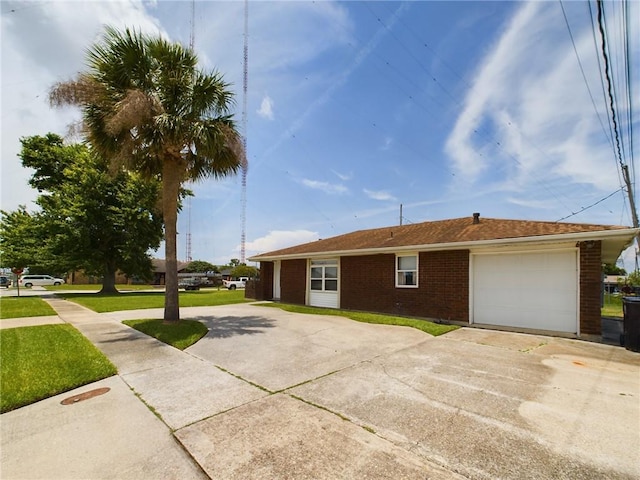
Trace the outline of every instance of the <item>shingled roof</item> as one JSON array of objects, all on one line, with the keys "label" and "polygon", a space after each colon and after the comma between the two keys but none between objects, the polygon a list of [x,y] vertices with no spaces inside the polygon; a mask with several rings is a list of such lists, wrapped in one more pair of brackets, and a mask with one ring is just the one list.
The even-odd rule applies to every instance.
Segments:
[{"label": "shingled roof", "polygon": [[399,250],[409,247],[428,247],[447,246],[452,249],[458,244],[471,245],[475,242],[497,241],[511,239],[533,239],[561,235],[586,234],[584,240],[596,239],[600,236],[626,237],[621,245],[625,245],[631,241],[637,230],[622,226],[617,226],[504,219],[482,218],[478,216],[427,222],[398,226],[394,226],[358,231],[253,256],[250,260],[255,261],[283,258],[300,257],[309,254],[336,254],[348,252],[353,254],[397,248]]}]

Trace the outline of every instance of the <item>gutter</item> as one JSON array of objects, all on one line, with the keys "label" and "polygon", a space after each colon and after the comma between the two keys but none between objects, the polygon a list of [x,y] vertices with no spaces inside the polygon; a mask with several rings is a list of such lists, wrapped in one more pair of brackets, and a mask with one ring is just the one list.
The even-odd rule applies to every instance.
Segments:
[{"label": "gutter", "polygon": [[278,255],[258,255],[248,258],[249,261],[264,261],[298,259],[304,259],[312,257],[325,257],[358,256],[374,254],[409,252],[419,251],[460,250],[482,247],[490,247],[565,242],[614,239],[618,237],[629,237],[623,246],[623,250],[631,244],[636,236],[640,234],[640,228],[627,228],[629,229],[608,230],[592,232],[583,232],[566,234],[544,235],[498,239],[472,241],[387,247],[312,252]]}]

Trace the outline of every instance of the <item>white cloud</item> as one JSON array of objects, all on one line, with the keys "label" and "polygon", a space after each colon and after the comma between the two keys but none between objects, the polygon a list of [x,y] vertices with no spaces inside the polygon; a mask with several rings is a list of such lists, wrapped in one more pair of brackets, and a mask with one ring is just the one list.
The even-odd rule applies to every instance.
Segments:
[{"label": "white cloud", "polygon": [[397,201],[397,198],[385,191],[377,191],[365,189],[363,189],[364,193],[370,198],[375,200],[386,201]]},{"label": "white cloud", "polygon": [[246,243],[246,250],[249,256],[281,249],[296,245],[310,242],[318,240],[319,236],[318,232],[301,229],[302,230],[281,231],[277,230],[271,231],[266,235]]},{"label": "white cloud", "polygon": [[[603,133],[581,74],[572,45],[567,40],[566,26],[558,14],[557,5],[543,2],[531,2],[522,5],[481,63],[473,84],[464,101],[464,106],[446,143],[446,151],[451,158],[459,180],[471,182],[485,182],[488,176],[503,176],[503,186],[543,184],[550,179],[562,179],[566,183],[590,184],[603,191],[613,190],[619,184],[611,149]],[[573,32],[580,58],[586,72],[595,74],[589,80],[592,92],[600,83],[591,30],[587,28]],[[597,97],[597,104],[605,104]]]},{"label": "white cloud", "polygon": [[2,2],[3,11],[1,21],[2,40],[1,45],[2,72],[1,81],[2,103],[2,183],[0,205],[3,210],[13,210],[20,204],[26,204],[35,199],[37,193],[28,187],[27,182],[30,172],[23,168],[18,157],[20,150],[19,138],[53,132],[65,137],[68,125],[79,118],[79,112],[70,108],[54,110],[48,106],[48,92],[55,82],[70,79],[85,66],[85,49],[98,39],[106,24],[118,27],[131,26],[146,32],[163,33],[156,20],[146,14],[141,1],[113,2],[67,2],[63,1],[29,2]]},{"label": "white cloud", "polygon": [[393,138],[389,136],[386,136],[384,139],[383,146],[382,144],[381,150],[385,151],[389,150],[391,146],[393,143]]},{"label": "white cloud", "polygon": [[345,174],[338,172],[334,170],[331,170],[332,174],[333,173],[339,178],[343,181],[347,181],[351,179],[352,178],[352,174],[351,173],[347,174]]},{"label": "white cloud", "polygon": [[[275,143],[264,152],[264,157],[270,154],[297,132],[303,129],[307,121],[316,111],[322,107],[333,97],[334,93],[344,86],[353,74],[377,47],[382,40],[390,33],[403,12],[410,8],[403,2],[395,11],[388,25],[382,25],[363,47],[359,49],[357,54],[349,66],[333,79],[326,87],[325,91],[311,102],[303,113],[295,119],[287,129]],[[351,31],[351,28],[345,28],[351,24],[344,19],[343,31]],[[343,32],[340,37],[346,44],[349,40]],[[331,42],[335,45],[335,39],[330,38]],[[305,35],[309,37],[309,33],[305,32]],[[327,5],[328,1],[322,4]]]},{"label": "white cloud", "polygon": [[328,194],[343,194],[348,192],[348,188],[341,184],[333,184],[326,182],[319,181],[307,179],[303,179],[299,182],[303,185],[309,188],[320,190]]},{"label": "white cloud", "polygon": [[270,120],[274,120],[273,107],[273,102],[271,98],[267,95],[263,99],[261,103],[260,109],[257,111],[258,115],[262,117]]}]

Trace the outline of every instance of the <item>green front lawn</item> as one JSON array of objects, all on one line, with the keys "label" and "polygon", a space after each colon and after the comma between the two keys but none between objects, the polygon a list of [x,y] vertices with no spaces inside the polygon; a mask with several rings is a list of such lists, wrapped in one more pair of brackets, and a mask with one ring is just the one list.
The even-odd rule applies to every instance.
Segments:
[{"label": "green front lawn", "polygon": [[20,297],[0,297],[0,319],[13,318],[56,315],[56,312],[48,304],[38,297],[26,296]]},{"label": "green front lawn", "polygon": [[622,297],[605,294],[604,298],[604,302],[603,306],[601,310],[601,315],[607,317],[617,317],[622,318],[623,316]]},{"label": "green front lawn", "polygon": [[194,320],[181,320],[176,325],[164,324],[162,319],[144,319],[142,320],[130,320],[121,322],[139,331],[155,338],[180,350],[184,350],[198,341],[208,332],[208,328],[201,322]]},{"label": "green front lawn", "polygon": [[297,305],[274,303],[259,304],[257,305],[279,308],[291,312],[307,314],[328,315],[332,315],[344,317],[357,321],[366,323],[392,325],[405,326],[412,327],[434,336],[438,336],[448,332],[459,328],[460,326],[439,324],[424,320],[373,313],[324,308],[302,306]]},{"label": "green front lawn", "polygon": [[116,374],[117,370],[110,361],[73,326],[65,324],[24,327],[0,330],[0,382],[2,386],[1,411],[3,413],[40,400]]},{"label": "green front lawn", "polygon": [[[47,290],[54,291],[77,290],[92,291],[97,292],[101,290],[102,286],[101,284],[64,284],[57,286],[45,286],[44,288]],[[157,287],[150,285],[139,285],[117,284],[116,289],[121,292],[125,291],[152,290]]]},{"label": "green front lawn", "polygon": [[[109,295],[74,293],[60,293],[58,296],[82,305],[99,313],[137,309],[164,308],[164,292],[140,292],[138,293],[126,293],[119,295]],[[213,306],[248,302],[252,300],[244,299],[244,290],[226,290],[205,290],[184,292],[180,290],[179,297],[180,307],[207,306]]]}]

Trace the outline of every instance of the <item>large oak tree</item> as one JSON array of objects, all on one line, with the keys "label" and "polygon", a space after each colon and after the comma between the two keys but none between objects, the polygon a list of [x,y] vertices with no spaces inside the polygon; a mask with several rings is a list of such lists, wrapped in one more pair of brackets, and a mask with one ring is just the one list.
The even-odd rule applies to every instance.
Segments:
[{"label": "large oak tree", "polygon": [[4,261],[13,267],[30,267],[30,273],[46,272],[58,274],[74,270],[83,270],[86,274],[102,278],[102,293],[116,293],[115,278],[118,269],[131,277],[150,278],[152,267],[149,251],[158,248],[163,235],[161,213],[158,208],[159,183],[130,172],[110,173],[108,164],[83,144],[65,145],[61,137],[54,134],[34,136],[21,139],[22,147],[20,155],[23,165],[34,170],[28,183],[40,192],[36,202],[41,209],[31,214],[23,207],[14,212],[3,212],[0,224],[0,247]]}]

